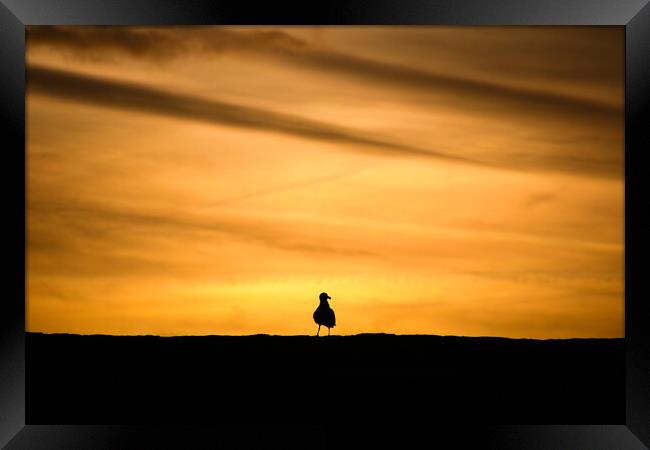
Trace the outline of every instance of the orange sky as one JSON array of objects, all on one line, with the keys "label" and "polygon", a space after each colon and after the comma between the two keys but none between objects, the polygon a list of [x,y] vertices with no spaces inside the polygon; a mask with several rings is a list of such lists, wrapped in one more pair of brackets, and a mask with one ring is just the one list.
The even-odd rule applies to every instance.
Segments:
[{"label": "orange sky", "polygon": [[49,332],[180,335],[227,334],[315,334],[312,317],[320,291],[328,292],[337,315],[336,335],[372,332],[542,338],[623,337],[623,315],[623,27],[194,27],[134,28],[108,27],[28,27],[27,162],[27,330]]}]

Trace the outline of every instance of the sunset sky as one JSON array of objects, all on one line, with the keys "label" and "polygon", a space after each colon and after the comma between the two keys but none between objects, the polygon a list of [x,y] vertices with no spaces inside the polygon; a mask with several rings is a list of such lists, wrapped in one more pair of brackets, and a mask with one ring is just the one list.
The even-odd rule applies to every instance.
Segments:
[{"label": "sunset sky", "polygon": [[623,234],[624,28],[617,27],[27,27],[27,330],[45,332],[178,335],[316,334],[312,316],[320,291],[328,292],[338,320],[332,334],[372,332],[539,338],[623,337]]}]

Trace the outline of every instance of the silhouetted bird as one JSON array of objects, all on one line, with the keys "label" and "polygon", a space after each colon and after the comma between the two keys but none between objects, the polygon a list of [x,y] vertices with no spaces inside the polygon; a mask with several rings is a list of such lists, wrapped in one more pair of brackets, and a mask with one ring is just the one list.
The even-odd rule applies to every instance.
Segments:
[{"label": "silhouetted bird", "polygon": [[336,321],[334,311],[330,307],[328,301],[331,297],[326,293],[324,292],[319,295],[320,303],[318,307],[313,314],[314,321],[319,325],[317,333],[317,336],[319,336],[320,328],[322,325],[328,327],[328,337],[330,334],[330,329],[336,325]]}]

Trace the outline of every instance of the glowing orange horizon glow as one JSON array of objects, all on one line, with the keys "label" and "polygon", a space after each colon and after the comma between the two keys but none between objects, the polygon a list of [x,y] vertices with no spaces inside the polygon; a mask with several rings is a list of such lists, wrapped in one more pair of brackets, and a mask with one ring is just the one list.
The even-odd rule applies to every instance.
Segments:
[{"label": "glowing orange horizon glow", "polygon": [[548,338],[623,337],[623,56],[624,28],[620,27],[27,27],[27,331],[89,334],[168,335],[314,334],[317,327],[311,318],[321,291],[328,292],[338,321],[331,334],[383,333]]}]

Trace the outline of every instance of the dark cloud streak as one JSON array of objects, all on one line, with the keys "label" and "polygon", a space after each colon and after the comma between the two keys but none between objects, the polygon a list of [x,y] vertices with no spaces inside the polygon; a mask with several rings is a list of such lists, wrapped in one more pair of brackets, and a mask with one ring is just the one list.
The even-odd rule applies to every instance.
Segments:
[{"label": "dark cloud streak", "polygon": [[549,192],[541,192],[530,195],[522,204],[522,207],[527,208],[534,207],[538,205],[552,202],[557,199],[557,194]]},{"label": "dark cloud streak", "polygon": [[482,111],[492,113],[497,112],[513,116],[528,116],[541,119],[580,120],[607,122],[622,115],[622,110],[609,104],[542,91],[520,88],[481,81],[436,74],[412,68],[332,52],[291,50],[285,52],[285,57],[289,56],[294,62],[322,71],[336,71],[368,81],[382,82],[416,91],[421,94],[439,93],[455,100],[447,105],[463,110]]},{"label": "dark cloud streak", "polygon": [[101,105],[114,108],[124,108],[162,115],[201,121],[222,125],[256,129],[276,132],[328,142],[338,142],[344,144],[369,146],[387,153],[427,157],[474,164],[482,164],[481,162],[433,151],[426,150],[391,142],[327,124],[294,116],[212,100],[205,100],[190,96],[168,92],[138,84],[93,77],[76,73],[32,65],[28,68],[27,81],[28,92],[40,93],[79,102]]},{"label": "dark cloud streak", "polygon": [[29,46],[47,47],[90,60],[111,60],[124,56],[144,58],[149,61],[164,62],[180,57],[205,53],[218,54],[228,51],[253,51],[257,52],[279,48],[302,48],[306,43],[280,30],[248,30],[244,32],[237,32],[219,27],[171,27],[157,28],[151,27],[35,26],[29,26],[27,32],[27,42]]},{"label": "dark cloud streak", "polygon": [[213,124],[274,132],[326,142],[333,142],[351,146],[353,150],[392,156],[424,157],[429,159],[498,168],[520,170],[544,170],[565,172],[583,175],[606,177],[620,177],[620,163],[615,157],[597,157],[593,154],[583,156],[567,153],[561,155],[525,153],[521,159],[511,152],[496,153],[491,156],[487,155],[481,159],[449,154],[390,141],[382,137],[296,116],[214,100],[209,100],[149,87],[145,85],[97,77],[30,64],[27,72],[27,92],[57,97],[72,101],[119,109],[127,109],[178,118],[201,121]]},{"label": "dark cloud streak", "polygon": [[509,86],[505,83],[491,82],[433,73],[406,66],[377,61],[357,56],[322,50],[281,30],[252,30],[236,31],[218,27],[174,28],[74,27],[30,27],[28,31],[28,45],[47,46],[90,59],[105,59],[111,55],[119,54],[148,59],[159,63],[191,55],[220,54],[227,52],[247,52],[276,58],[293,65],[317,70],[323,73],[334,72],[366,81],[387,84],[393,87],[414,91],[421,95],[426,93],[441,94],[453,99],[450,106],[462,109],[482,110],[491,113],[498,112],[512,116],[529,116],[533,118],[594,121],[605,122],[622,115],[622,109],[606,103],[539,90]]}]

